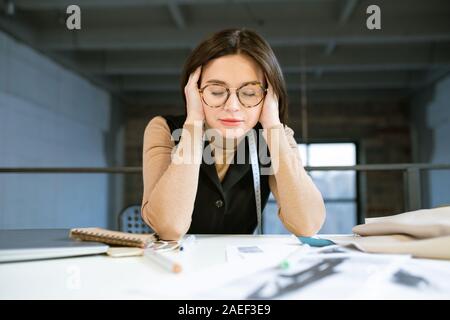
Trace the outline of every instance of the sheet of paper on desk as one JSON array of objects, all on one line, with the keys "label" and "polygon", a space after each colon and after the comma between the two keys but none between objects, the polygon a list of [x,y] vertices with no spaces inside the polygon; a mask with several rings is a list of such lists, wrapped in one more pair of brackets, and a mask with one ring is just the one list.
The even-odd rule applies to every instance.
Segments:
[{"label": "sheet of paper on desk", "polygon": [[272,245],[267,244],[263,245],[228,245],[226,248],[226,256],[227,262],[247,261],[256,263],[261,260],[265,260],[280,261],[287,256],[300,248],[300,245]]},{"label": "sheet of paper on desk", "polygon": [[[251,275],[236,280],[208,293],[204,292],[203,295],[213,299],[336,299],[361,299],[384,298],[386,288],[398,286],[405,287],[405,285],[394,281],[395,277],[412,283],[414,278],[408,279],[408,275],[399,273],[406,264],[411,261],[411,257],[406,255],[388,255],[366,254],[334,246],[321,250],[315,250],[308,254],[301,254],[288,269],[268,268]],[[417,288],[403,288],[407,290],[417,290]]]},{"label": "sheet of paper on desk", "polygon": [[389,294],[388,298],[415,299],[450,299],[450,261],[423,259],[411,259],[411,261],[403,266],[392,278],[391,286],[389,288]]}]

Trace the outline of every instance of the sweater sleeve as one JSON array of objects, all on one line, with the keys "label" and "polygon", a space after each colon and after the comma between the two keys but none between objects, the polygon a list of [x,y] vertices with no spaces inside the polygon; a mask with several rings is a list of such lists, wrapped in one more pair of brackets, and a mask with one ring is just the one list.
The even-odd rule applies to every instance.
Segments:
[{"label": "sweater sleeve", "polygon": [[325,208],[321,193],[317,188],[308,174],[304,170],[297,143],[294,137],[294,131],[288,127],[283,127],[283,123],[264,130],[264,134],[271,156],[273,175],[269,176],[269,182],[270,188],[277,202],[278,208],[278,216],[286,228],[291,232],[298,236],[311,236],[317,233],[320,229],[325,219]]},{"label": "sweater sleeve", "polygon": [[142,204],[142,218],[162,239],[171,240],[177,240],[183,236],[190,227],[196,194],[203,147],[202,137],[203,127],[197,124],[184,124],[177,148],[171,137],[171,133],[166,121],[163,117],[157,116],[150,121],[145,130],[143,148],[143,176],[144,188]]}]

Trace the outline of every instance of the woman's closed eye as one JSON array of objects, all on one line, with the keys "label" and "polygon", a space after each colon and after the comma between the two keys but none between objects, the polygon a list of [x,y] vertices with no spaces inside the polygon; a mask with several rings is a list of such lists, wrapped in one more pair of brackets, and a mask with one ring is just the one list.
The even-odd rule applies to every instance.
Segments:
[{"label": "woman's closed eye", "polygon": [[245,96],[250,97],[255,96],[255,92],[243,92],[243,96],[244,94]]},{"label": "woman's closed eye", "polygon": [[212,91],[212,93],[211,91],[212,95],[217,96],[222,96],[224,95],[226,91],[222,90],[220,91]]}]

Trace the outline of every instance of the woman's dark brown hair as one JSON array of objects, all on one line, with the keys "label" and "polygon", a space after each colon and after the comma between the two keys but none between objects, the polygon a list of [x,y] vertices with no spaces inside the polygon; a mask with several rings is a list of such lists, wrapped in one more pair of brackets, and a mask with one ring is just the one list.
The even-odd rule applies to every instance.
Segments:
[{"label": "woman's dark brown hair", "polygon": [[284,78],[281,69],[273,51],[268,43],[260,36],[256,32],[245,29],[227,29],[215,33],[200,43],[191,53],[187,59],[184,66],[181,77],[181,90],[184,102],[186,107],[186,98],[184,94],[184,89],[188,81],[190,74],[195,71],[197,67],[205,65],[212,60],[226,55],[235,54],[246,54],[255,60],[259,65],[264,73],[266,78],[272,85],[274,91],[279,98],[279,111],[280,121],[285,124],[287,123],[288,113],[287,115],[288,108],[287,93]]}]

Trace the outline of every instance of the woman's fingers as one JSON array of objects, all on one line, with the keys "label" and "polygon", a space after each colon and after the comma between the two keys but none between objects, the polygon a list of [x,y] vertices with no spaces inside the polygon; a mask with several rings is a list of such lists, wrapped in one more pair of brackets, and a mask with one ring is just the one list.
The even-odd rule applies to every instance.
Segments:
[{"label": "woman's fingers", "polygon": [[190,74],[190,75],[188,83],[193,86],[194,84],[196,85],[200,77],[202,66],[199,66],[194,72]]},{"label": "woman's fingers", "polygon": [[190,74],[188,82],[185,87],[185,92],[187,107],[186,105],[187,111],[187,117],[189,120],[189,122],[200,120],[204,121],[204,113],[202,104],[200,94],[198,90],[198,80],[200,79],[201,71],[201,66],[199,66],[195,71]]},{"label": "woman's fingers", "polygon": [[268,90],[267,94],[271,97],[273,97],[276,101],[278,98],[276,94],[273,89],[273,87],[269,81],[268,82]]},{"label": "woman's fingers", "polygon": [[269,80],[265,80],[267,81],[267,94],[271,94],[273,92],[273,88],[270,81]]}]

